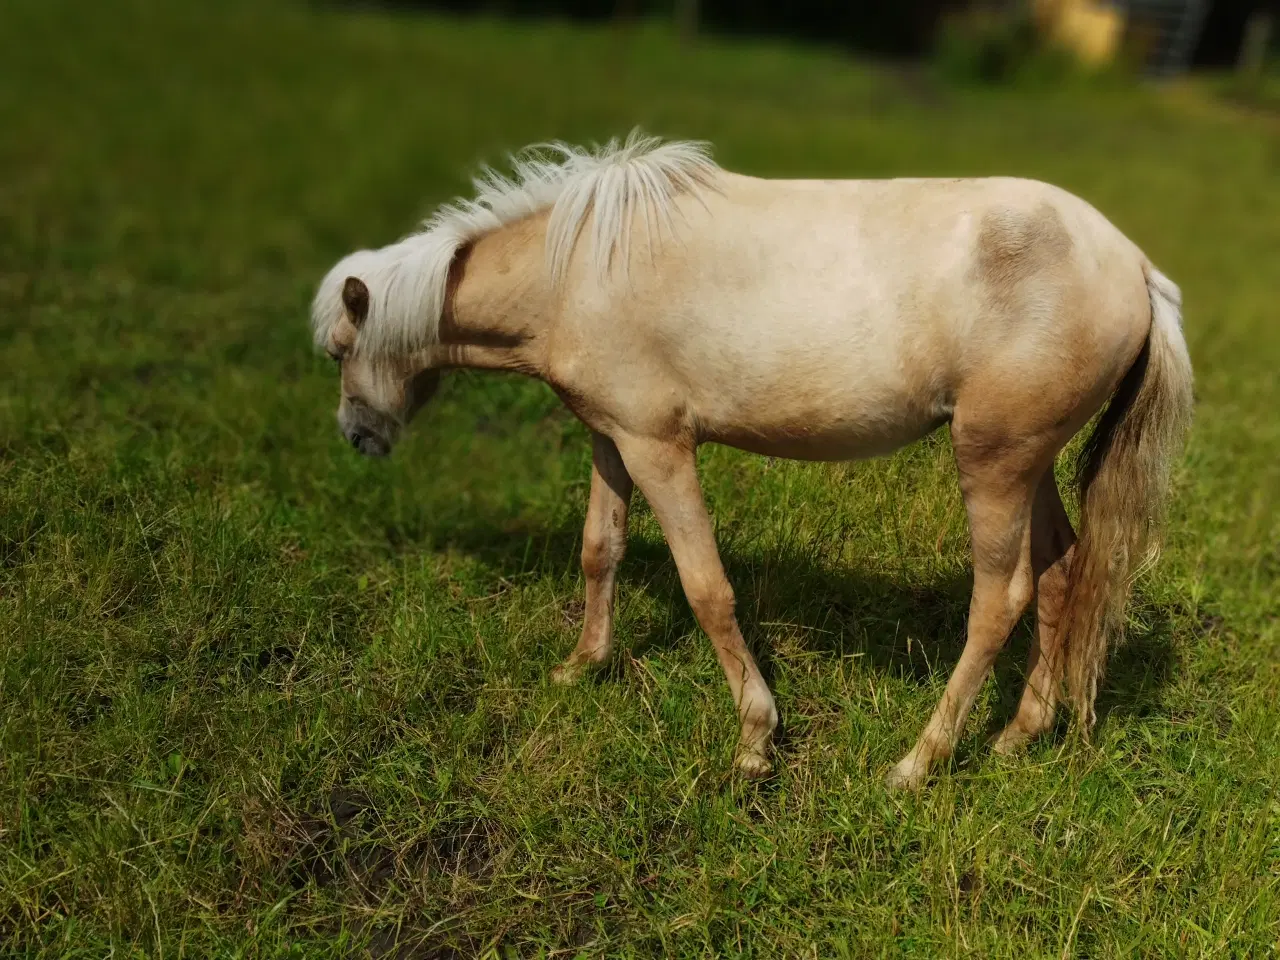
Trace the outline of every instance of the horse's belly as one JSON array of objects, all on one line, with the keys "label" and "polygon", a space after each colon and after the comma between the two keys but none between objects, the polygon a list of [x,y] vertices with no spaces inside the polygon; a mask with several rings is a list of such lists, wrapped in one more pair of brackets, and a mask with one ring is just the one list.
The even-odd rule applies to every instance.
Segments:
[{"label": "horse's belly", "polygon": [[[706,304],[696,326],[680,320],[688,311],[678,311],[660,327],[661,354],[679,393],[687,397],[700,437],[766,455],[809,460],[843,460],[884,454],[913,441],[948,419],[955,380],[955,310],[939,308],[922,293],[907,297],[909,311],[899,309],[905,294],[866,271],[843,271],[829,265],[806,274],[802,283],[786,284],[774,276],[739,289],[720,288],[699,294]],[[920,284],[914,279],[898,285],[911,292]]]},{"label": "horse's belly", "polygon": [[724,444],[759,454],[798,460],[833,461],[863,458],[889,453],[922,437],[949,419],[951,411],[942,399],[897,397],[876,399],[862,398],[807,407],[795,404],[795,396],[772,404],[768,398],[725,416],[699,416],[699,435],[702,440]]}]

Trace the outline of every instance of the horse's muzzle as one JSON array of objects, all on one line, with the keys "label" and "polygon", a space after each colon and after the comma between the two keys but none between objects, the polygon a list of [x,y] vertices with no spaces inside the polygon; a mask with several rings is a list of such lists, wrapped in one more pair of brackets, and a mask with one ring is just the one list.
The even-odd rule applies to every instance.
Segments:
[{"label": "horse's muzzle", "polygon": [[354,429],[348,435],[348,439],[353,447],[363,455],[374,457],[382,457],[388,455],[390,451],[390,444],[381,438],[366,430]]}]

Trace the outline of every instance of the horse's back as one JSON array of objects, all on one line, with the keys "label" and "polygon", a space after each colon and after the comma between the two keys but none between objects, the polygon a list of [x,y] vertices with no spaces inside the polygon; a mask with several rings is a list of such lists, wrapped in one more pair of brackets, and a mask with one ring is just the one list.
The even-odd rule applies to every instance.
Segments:
[{"label": "horse's back", "polygon": [[[976,383],[1042,382],[1074,366],[1106,366],[1098,357],[1129,349],[1139,296],[1145,297],[1139,251],[1087,203],[1052,185],[1023,179],[807,181],[766,180],[725,173],[712,191],[681,200],[671,241],[659,244],[651,260],[639,255],[597,322],[609,325],[612,348],[662,374],[668,394],[681,396],[702,437],[765,452],[817,460],[876,454],[902,445],[950,418],[960,397]],[[646,250],[644,233],[632,250]]]}]

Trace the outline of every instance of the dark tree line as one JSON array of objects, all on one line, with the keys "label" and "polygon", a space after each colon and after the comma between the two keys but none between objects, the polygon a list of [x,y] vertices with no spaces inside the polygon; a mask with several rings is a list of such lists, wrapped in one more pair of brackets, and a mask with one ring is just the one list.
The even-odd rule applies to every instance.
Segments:
[{"label": "dark tree line", "polygon": [[[836,45],[870,53],[892,56],[917,56],[929,50],[941,19],[948,13],[979,5],[988,7],[1015,4],[1023,0],[371,0],[391,5],[518,17],[555,17],[587,21],[601,21],[658,16],[672,18],[686,37],[702,31],[778,36]],[[1195,64],[1220,66],[1235,63],[1245,45],[1251,19],[1257,24],[1256,13],[1269,10],[1273,21],[1280,0],[1211,0],[1192,59]],[[1139,14],[1152,0],[1115,0]],[[1271,29],[1261,42],[1264,47],[1276,39]],[[1168,10],[1167,0],[1159,5]]]},{"label": "dark tree line", "polygon": [[401,5],[441,9],[459,13],[481,13],[511,16],[551,16],[590,21],[649,16],[673,17],[684,34],[702,31],[780,36],[839,45],[887,55],[914,55],[928,50],[940,16],[947,10],[968,5],[961,0],[779,0],[391,0]]}]

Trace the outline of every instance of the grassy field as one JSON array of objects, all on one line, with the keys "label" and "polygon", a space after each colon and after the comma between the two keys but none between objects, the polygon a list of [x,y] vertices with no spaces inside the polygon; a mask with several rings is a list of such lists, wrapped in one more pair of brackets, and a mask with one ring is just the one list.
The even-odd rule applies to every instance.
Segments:
[{"label": "grassy field", "polygon": [[[810,51],[711,43],[683,53],[663,35],[331,12],[299,5],[7,0],[0,25],[0,954],[36,957],[600,956],[1260,956],[1280,947],[1280,376],[1280,118],[1217,103],[1201,88],[964,92]],[[886,794],[880,778],[920,731],[957,655],[967,607],[967,535],[945,434],[884,460],[839,467],[770,462],[724,449],[703,451],[703,476],[745,628],[775,689],[784,725],[776,778],[751,786],[733,776],[734,715],[714,653],[692,620],[655,521],[640,506],[621,586],[618,662],[596,682],[563,692],[545,677],[576,640],[582,584],[576,564],[590,458],[584,431],[541,384],[458,373],[388,463],[357,458],[335,431],[336,375],[310,348],[305,309],[317,278],[348,249],[392,240],[465,185],[474,165],[534,139],[602,139],[639,123],[660,134],[712,139],[722,164],[764,176],[1021,175],[1053,180],[1096,203],[1182,285],[1198,387],[1197,427],[1180,471],[1165,562],[1139,584],[1128,645],[1115,653],[1092,746],[1061,732],[1013,761],[990,756],[982,738],[1013,711],[1028,640],[1024,624],[982,696],[958,757],[919,798]]]}]

